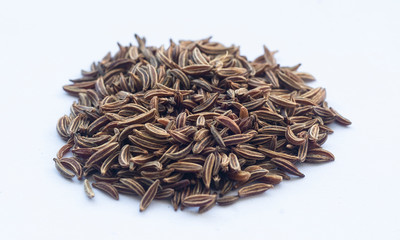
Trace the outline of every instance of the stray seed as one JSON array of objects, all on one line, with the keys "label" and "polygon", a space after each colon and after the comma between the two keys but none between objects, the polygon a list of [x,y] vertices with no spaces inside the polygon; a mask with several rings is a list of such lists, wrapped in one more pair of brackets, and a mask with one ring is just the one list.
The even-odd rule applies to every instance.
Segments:
[{"label": "stray seed", "polygon": [[94,197],[95,195],[89,181],[86,178],[84,181],[84,189],[86,194],[90,199]]}]

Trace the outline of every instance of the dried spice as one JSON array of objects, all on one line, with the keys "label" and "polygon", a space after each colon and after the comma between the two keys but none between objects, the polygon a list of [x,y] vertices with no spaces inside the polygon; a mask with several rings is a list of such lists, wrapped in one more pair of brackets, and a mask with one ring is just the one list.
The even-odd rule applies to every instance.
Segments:
[{"label": "dried spice", "polygon": [[[100,62],[93,63],[89,71],[82,71],[82,77],[71,80],[72,84],[64,86],[64,90],[78,98],[78,102],[72,104],[71,113],[60,118],[57,124],[57,132],[67,142],[58,152],[54,160],[57,170],[66,178],[84,179],[84,189],[89,198],[95,197],[92,186],[105,192],[115,199],[119,200],[119,194],[141,195],[140,211],[145,210],[154,199],[170,199],[174,209],[189,207],[199,207],[199,213],[205,212],[217,204],[223,206],[232,204],[241,198],[262,193],[284,180],[290,179],[290,175],[304,177],[297,167],[300,162],[319,163],[334,161],[334,155],[321,147],[333,130],[326,125],[335,121],[343,125],[351,125],[350,121],[326,104],[326,89],[310,87],[305,83],[316,80],[311,74],[297,71],[301,64],[291,67],[281,67],[276,61],[273,53],[266,46],[262,55],[251,61],[240,55],[239,47],[233,46],[227,47],[208,38],[196,41],[172,41],[168,48],[146,46],[146,40],[135,35],[138,45],[120,46],[116,55],[107,54]],[[70,151],[74,157],[64,157]],[[88,177],[94,181],[91,187]]]}]

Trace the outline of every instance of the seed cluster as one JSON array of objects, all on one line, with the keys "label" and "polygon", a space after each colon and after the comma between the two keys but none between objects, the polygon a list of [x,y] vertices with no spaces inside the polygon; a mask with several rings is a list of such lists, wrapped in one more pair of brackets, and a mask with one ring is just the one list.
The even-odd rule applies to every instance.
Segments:
[{"label": "seed cluster", "polygon": [[[145,210],[154,199],[170,199],[175,210],[186,207],[199,207],[199,212],[205,212],[216,204],[223,206],[231,204],[240,198],[263,193],[291,175],[305,177],[295,165],[302,162],[319,163],[335,160],[333,154],[321,147],[332,130],[325,125],[335,121],[346,126],[352,123],[327,105],[325,88],[310,88],[304,83],[315,80],[312,75],[297,71],[300,66],[282,67],[276,63],[273,52],[264,47],[264,53],[253,61],[248,61],[235,46],[227,47],[219,43],[211,42],[210,38],[197,41],[179,41],[179,45],[172,41],[167,49],[146,46],[145,39],[135,35],[139,46],[119,46],[119,50],[113,57],[109,52],[99,63],[93,63],[90,71],[82,71],[82,78],[70,80],[74,83],[63,87],[65,91],[78,97],[78,101],[72,104],[70,116],[65,115],[58,122],[57,131],[67,142],[59,151],[54,160],[58,171],[66,178],[85,178],[85,191],[90,198],[94,197],[92,186],[105,192],[115,199],[119,199],[119,194],[129,194],[141,196],[140,211]],[[72,153],[73,157],[65,157],[68,152]]]}]

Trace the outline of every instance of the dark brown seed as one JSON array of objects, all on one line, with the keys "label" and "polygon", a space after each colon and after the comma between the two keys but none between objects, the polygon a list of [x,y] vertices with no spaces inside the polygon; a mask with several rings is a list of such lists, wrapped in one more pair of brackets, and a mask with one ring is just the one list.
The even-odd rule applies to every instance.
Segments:
[{"label": "dark brown seed", "polygon": [[225,144],[222,137],[219,132],[218,132],[214,126],[211,126],[210,129],[210,131],[212,135],[213,136],[215,141],[222,147],[225,147]]},{"label": "dark brown seed", "polygon": [[198,211],[198,213],[203,213],[209,210],[216,205],[216,195],[214,195],[215,197],[213,200],[203,206],[200,207]]},{"label": "dark brown seed", "polygon": [[214,105],[216,101],[219,96],[219,93],[214,93],[213,95],[201,104],[196,107],[193,109],[191,110],[195,113],[199,112],[203,112],[210,108]]},{"label": "dark brown seed", "polygon": [[239,200],[239,196],[223,196],[225,197],[221,197],[217,199],[217,201],[218,205],[223,206],[231,205],[232,204]]}]

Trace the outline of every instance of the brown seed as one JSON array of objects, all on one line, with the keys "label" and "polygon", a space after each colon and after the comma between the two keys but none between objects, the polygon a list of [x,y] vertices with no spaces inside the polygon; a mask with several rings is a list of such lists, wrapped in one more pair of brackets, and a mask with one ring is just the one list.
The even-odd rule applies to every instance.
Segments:
[{"label": "brown seed", "polygon": [[144,127],[147,131],[147,132],[155,137],[162,138],[168,138],[170,136],[167,131],[150,123],[146,123],[145,122]]},{"label": "brown seed", "polygon": [[203,168],[201,165],[193,163],[187,162],[177,162],[170,164],[166,167],[168,168],[172,168],[176,171],[178,172],[189,173],[193,173],[200,172]]},{"label": "brown seed", "polygon": [[265,154],[268,157],[272,158],[277,157],[286,159],[292,161],[296,161],[298,160],[298,156],[291,155],[281,152],[277,152],[266,148],[260,147],[258,147],[257,150],[261,153]]},{"label": "brown seed", "polygon": [[329,109],[334,113],[336,117],[335,118],[336,122],[337,122],[343,125],[348,126],[346,125],[350,125],[353,123],[348,119],[346,118],[341,115],[336,111],[332,108]]},{"label": "brown seed", "polygon": [[221,197],[217,199],[217,201],[218,205],[223,206],[225,206],[230,205],[239,200],[239,196],[223,196],[225,197]]},{"label": "brown seed", "polygon": [[227,127],[233,132],[236,134],[240,134],[241,132],[240,128],[239,127],[231,118],[224,116],[219,116],[215,118],[217,119],[216,120],[226,127]]},{"label": "brown seed", "polygon": [[192,195],[188,196],[183,199],[182,204],[188,207],[200,207],[204,206],[209,203],[216,199],[216,197],[215,195],[203,194],[198,194],[196,195]]},{"label": "brown seed", "polygon": [[92,185],[93,187],[101,190],[105,192],[109,195],[116,200],[119,200],[119,197],[118,190],[113,186],[109,183],[105,182],[95,182],[97,183],[92,183]]},{"label": "brown seed", "polygon": [[280,169],[289,173],[300,177],[304,177],[305,175],[300,172],[299,171],[295,165],[289,161],[285,159],[281,158],[273,158],[272,157],[271,162],[278,166]]},{"label": "brown seed", "polygon": [[241,188],[238,192],[239,197],[246,197],[255,195],[260,194],[268,190],[269,189],[273,188],[273,185],[269,184],[261,183],[256,183],[242,188]]},{"label": "brown seed", "polygon": [[115,143],[110,143],[106,145],[93,154],[88,160],[85,165],[86,168],[88,168],[94,164],[103,161],[109,155],[118,150],[119,148],[119,144],[114,142]]},{"label": "brown seed", "polygon": [[289,142],[294,145],[298,146],[299,145],[303,145],[305,143],[306,139],[304,138],[297,137],[293,132],[290,126],[288,125],[286,129],[285,136],[288,142]]},{"label": "brown seed", "polygon": [[192,110],[194,113],[201,112],[205,111],[210,108],[214,105],[216,101],[219,96],[219,93],[214,93],[213,95],[201,104],[196,107],[193,109]]},{"label": "brown seed", "polygon": [[251,134],[234,134],[236,135],[232,135],[225,137],[222,139],[226,146],[236,145],[248,142],[249,141],[253,138],[253,135]]},{"label": "brown seed", "polygon": [[203,172],[203,181],[206,188],[209,189],[210,187],[212,176],[213,171],[216,159],[216,158],[215,154],[211,153],[212,154],[209,154],[204,163]]},{"label": "brown seed", "polygon": [[242,148],[232,148],[233,151],[238,155],[246,159],[253,160],[263,160],[265,159],[265,155],[260,151],[258,152]]},{"label": "brown seed", "polygon": [[122,178],[121,177],[120,182],[131,190],[135,192],[137,195],[142,196],[145,194],[145,191],[141,184],[136,181],[136,180],[129,178]]},{"label": "brown seed", "polygon": [[181,150],[173,153],[167,153],[166,156],[168,158],[176,160],[177,159],[183,158],[187,155],[189,154],[192,149],[193,145],[193,142],[191,143],[187,146]]},{"label": "brown seed", "polygon": [[156,180],[148,189],[143,196],[140,203],[140,211],[144,211],[150,204],[154,198],[156,196],[157,192],[160,182],[160,180]]},{"label": "brown seed", "polygon": [[128,167],[129,165],[129,159],[131,158],[131,154],[129,150],[130,146],[131,145],[124,145],[126,146],[122,147],[121,152],[119,155],[118,161],[121,166],[124,167]]},{"label": "brown seed", "polygon": [[60,174],[66,178],[69,178],[70,179],[74,177],[75,175],[75,174],[63,166],[57,158],[52,159],[54,160],[56,168],[60,173]]},{"label": "brown seed", "polygon": [[259,182],[265,183],[268,184],[276,185],[280,183],[283,179],[283,177],[279,175],[273,174],[271,174],[269,173],[258,179],[256,180]]},{"label": "brown seed", "polygon": [[83,175],[83,170],[81,165],[74,157],[72,158],[63,158],[59,159],[59,163],[63,166],[69,170],[70,170],[77,176],[78,180],[81,180]]},{"label": "brown seed", "polygon": [[210,131],[212,135],[213,136],[215,141],[222,147],[225,147],[225,144],[221,135],[216,129],[214,126],[210,126]]},{"label": "brown seed", "polygon": [[213,200],[203,206],[200,207],[198,211],[198,213],[203,213],[209,210],[216,205],[216,195],[214,195],[215,197]]},{"label": "brown seed", "polygon": [[174,189],[170,188],[165,188],[163,189],[158,191],[154,199],[163,199],[172,198],[170,197],[174,196],[174,192],[175,193]]},{"label": "brown seed", "polygon": [[232,153],[230,153],[229,156],[229,165],[230,169],[234,171],[235,172],[237,172],[241,170],[241,167],[238,159],[236,155]]}]

